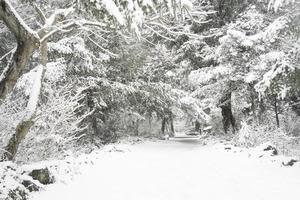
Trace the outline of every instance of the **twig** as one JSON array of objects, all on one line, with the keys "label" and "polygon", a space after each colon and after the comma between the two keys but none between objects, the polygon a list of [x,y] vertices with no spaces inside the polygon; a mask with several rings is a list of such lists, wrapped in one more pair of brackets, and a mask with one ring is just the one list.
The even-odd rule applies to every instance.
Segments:
[{"label": "twig", "polygon": [[104,48],[92,39],[91,37],[87,36],[90,41],[102,50],[107,53],[111,56],[116,58],[120,57],[116,54],[115,54]]},{"label": "twig", "polygon": [[15,46],[14,48],[0,58],[0,62],[6,57],[17,49],[16,48]]},{"label": "twig", "polygon": [[169,40],[170,41],[176,41],[173,39],[168,37],[161,34],[157,31],[155,30],[151,27],[145,24],[144,26],[151,30],[153,32],[165,39]]}]

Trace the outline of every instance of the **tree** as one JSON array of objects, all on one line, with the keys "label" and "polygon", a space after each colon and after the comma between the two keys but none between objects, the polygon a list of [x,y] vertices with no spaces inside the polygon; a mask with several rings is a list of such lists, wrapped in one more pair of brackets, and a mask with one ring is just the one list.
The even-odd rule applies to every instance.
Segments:
[{"label": "tree", "polygon": [[[178,21],[193,20],[197,18],[190,12],[194,9],[191,1],[147,1],[147,3],[140,1],[114,1],[110,0],[94,1],[68,1],[63,3],[59,1],[48,2],[46,1],[24,1],[30,3],[30,9],[35,10],[34,18],[38,19],[38,23],[29,26],[23,19],[9,0],[0,0],[0,18],[3,22],[14,35],[17,42],[16,50],[13,50],[6,55],[11,57],[0,78],[0,97],[3,101],[7,95],[14,89],[19,78],[23,75],[35,52],[39,50],[39,64],[34,70],[38,72],[27,106],[28,113],[17,126],[16,130],[5,149],[9,153],[4,156],[9,159],[13,158],[17,150],[18,146],[33,124],[42,89],[45,69],[48,61],[49,48],[48,46],[51,41],[57,41],[57,36],[64,38],[69,38],[80,31],[86,31],[85,39],[110,57],[119,57],[107,49],[100,43],[96,41],[93,37],[98,37],[104,39],[101,35],[105,34],[109,37],[117,34],[124,38],[132,37],[132,33],[139,39],[145,40],[143,34],[155,34],[165,39],[172,40],[180,35],[188,34],[191,37],[199,37],[197,35],[184,31],[184,27],[173,28],[172,20]],[[64,8],[52,11],[56,5]],[[47,3],[50,11],[45,12]],[[142,27],[146,28],[144,31]]]}]

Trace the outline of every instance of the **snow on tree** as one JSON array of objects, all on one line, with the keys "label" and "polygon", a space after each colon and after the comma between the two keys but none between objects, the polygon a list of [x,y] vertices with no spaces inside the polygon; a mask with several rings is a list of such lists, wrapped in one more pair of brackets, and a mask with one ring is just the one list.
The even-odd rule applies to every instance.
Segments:
[{"label": "snow on tree", "polygon": [[[2,73],[0,82],[1,90],[0,96],[4,99],[6,95],[12,91],[18,79],[22,74],[37,50],[41,51],[39,57],[42,68],[40,80],[43,80],[44,68],[47,64],[49,54],[48,50],[51,42],[56,40],[55,35],[63,36],[61,43],[54,44],[51,48],[58,53],[62,53],[66,55],[70,54],[74,55],[74,48],[79,48],[76,50],[82,51],[79,56],[85,56],[84,63],[76,63],[89,69],[90,72],[93,71],[95,60],[99,57],[91,51],[86,51],[84,47],[85,39],[101,50],[105,54],[111,57],[117,57],[117,55],[111,52],[98,43],[95,39],[90,36],[90,32],[95,37],[102,38],[105,42],[106,38],[101,36],[104,33],[113,33],[120,29],[121,35],[126,37],[126,29],[121,27],[129,28],[130,32],[134,32],[140,39],[142,26],[147,23],[157,28],[167,30],[169,35],[174,35],[183,34],[183,31],[173,31],[163,23],[158,23],[161,17],[158,12],[166,13],[163,17],[171,16],[172,18],[191,11],[193,5],[188,1],[178,2],[176,1],[168,2],[168,6],[164,6],[166,2],[160,1],[155,3],[151,1],[142,3],[138,1],[116,1],[109,0],[84,2],[78,1],[71,3],[67,2],[63,7],[56,10],[49,14],[45,12],[45,3],[39,2],[34,2],[30,4],[35,12],[39,22],[30,28],[9,0],[1,0],[0,17],[10,30],[15,36],[18,44],[16,51],[11,53],[12,57],[6,68]],[[37,81],[35,85],[35,90],[28,105],[33,110],[32,115],[28,120],[24,119],[18,127],[30,128],[31,121],[35,116],[35,112],[37,108],[39,96],[41,94],[42,84]],[[75,41],[80,37],[69,37],[72,32],[82,34],[83,39],[79,39],[77,45]],[[5,148],[16,149],[20,141],[18,140],[10,143],[11,145]],[[62,5],[59,1],[49,5],[53,9],[52,5]],[[27,130],[24,129],[14,134],[18,138],[20,133]],[[68,46],[67,41],[72,41],[72,49]],[[150,27],[151,31],[157,32],[157,31]],[[79,20],[76,15],[80,16]],[[82,29],[84,33],[80,33]],[[115,24],[114,20],[118,21]]]},{"label": "snow on tree", "polygon": [[[299,22],[297,7],[291,8],[298,2],[270,0],[269,4],[264,1],[258,1],[158,0],[122,0],[36,1],[0,0],[1,37],[5,37],[0,46],[0,95],[3,100],[0,107],[0,127],[1,147],[7,158],[15,158],[22,161],[35,161],[59,155],[64,156],[68,149],[87,150],[113,141],[122,134],[129,133],[138,135],[143,124],[153,125],[155,119],[158,133],[175,132],[173,123],[177,114],[184,113],[187,120],[195,124],[194,130],[201,125],[212,125],[214,132],[244,131],[263,118],[275,122],[274,111],[276,109],[277,120],[282,119],[287,110],[286,104],[297,104],[299,93]],[[7,37],[10,31],[16,38]],[[223,120],[223,131],[220,130]],[[34,147],[28,151],[29,145]]]},{"label": "snow on tree", "polygon": [[298,0],[270,0],[268,5],[268,9],[270,10],[272,9],[276,12],[282,7],[286,6],[287,5],[295,3]]}]

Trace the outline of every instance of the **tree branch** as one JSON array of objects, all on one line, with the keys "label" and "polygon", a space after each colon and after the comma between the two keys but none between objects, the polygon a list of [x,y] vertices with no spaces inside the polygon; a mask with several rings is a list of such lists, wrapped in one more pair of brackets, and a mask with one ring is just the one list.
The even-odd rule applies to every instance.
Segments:
[{"label": "tree branch", "polygon": [[34,39],[36,43],[39,39],[39,37],[36,32],[31,29],[24,21],[21,17],[16,11],[11,4],[9,0],[0,0],[0,20],[3,20],[6,25],[15,36],[18,41],[20,42],[24,42],[28,40],[29,38]]},{"label": "tree branch", "polygon": [[33,4],[35,9],[39,16],[43,24],[47,23],[46,22],[46,17],[43,11],[38,7],[36,3]]},{"label": "tree branch", "polygon": [[12,53],[14,53],[14,52],[16,49],[16,47],[14,48],[0,58],[0,62],[5,58]]},{"label": "tree branch", "polygon": [[61,31],[65,31],[65,29],[68,29],[73,28],[77,26],[79,27],[86,26],[90,26],[99,27],[101,28],[105,26],[101,23],[89,21],[84,20],[82,21],[77,21],[79,22],[73,21],[72,21],[69,23],[63,25],[51,31],[45,35],[43,37],[40,41],[40,43],[42,43],[49,38],[54,34]]},{"label": "tree branch", "polygon": [[89,40],[99,48],[111,56],[116,58],[120,57],[116,54],[115,54],[104,48],[96,42],[91,38],[88,36],[87,36]]},{"label": "tree branch", "polygon": [[175,40],[169,37],[165,36],[161,34],[157,31],[155,30],[151,27],[145,24],[144,25],[145,27],[149,29],[151,30],[149,31],[151,31],[165,39],[171,41],[175,41]]},{"label": "tree branch", "polygon": [[7,64],[7,65],[0,76],[0,84],[1,84],[3,80],[4,82],[4,80],[11,70],[12,66],[11,64],[13,57],[14,54],[17,48],[15,48],[13,49],[4,56],[1,58],[3,58],[9,55],[10,53],[11,55],[11,56]]}]

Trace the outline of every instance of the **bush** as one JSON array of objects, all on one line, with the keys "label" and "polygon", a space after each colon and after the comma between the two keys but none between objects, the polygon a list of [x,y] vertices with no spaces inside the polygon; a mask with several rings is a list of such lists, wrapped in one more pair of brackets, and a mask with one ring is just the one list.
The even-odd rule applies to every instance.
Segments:
[{"label": "bush", "polygon": [[241,146],[249,147],[253,147],[266,142],[278,143],[282,138],[286,138],[287,136],[285,132],[282,128],[278,128],[274,125],[267,125],[255,124],[257,123],[250,124],[244,121],[242,122],[241,123],[241,127],[238,133],[234,139],[235,143]]}]

